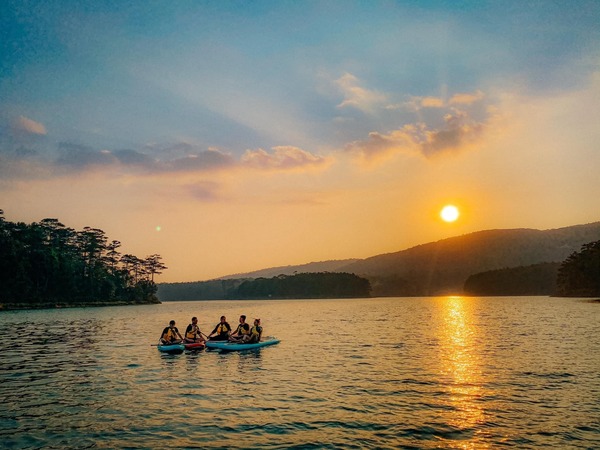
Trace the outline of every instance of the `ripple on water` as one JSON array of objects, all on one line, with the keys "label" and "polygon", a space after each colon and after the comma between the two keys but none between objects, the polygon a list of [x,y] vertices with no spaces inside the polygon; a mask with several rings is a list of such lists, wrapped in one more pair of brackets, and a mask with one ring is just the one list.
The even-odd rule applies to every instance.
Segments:
[{"label": "ripple on water", "polygon": [[[30,338],[0,349],[0,440],[6,448],[321,448],[494,448],[508,446],[519,448],[600,448],[598,355],[600,348],[599,305],[541,298],[499,299],[434,298],[430,299],[374,299],[341,301],[187,302],[135,308],[105,308],[0,314],[0,343],[10,340],[9,331],[17,329]],[[178,355],[162,355],[150,344],[156,341],[156,333],[174,316],[181,323],[196,314],[205,330],[223,313],[233,317],[241,311],[261,317],[270,333],[282,339],[279,345],[248,353],[195,352]],[[114,330],[139,338],[139,345],[115,336]],[[360,327],[362,338],[356,343],[355,328]],[[378,332],[393,329],[393,339]]]}]

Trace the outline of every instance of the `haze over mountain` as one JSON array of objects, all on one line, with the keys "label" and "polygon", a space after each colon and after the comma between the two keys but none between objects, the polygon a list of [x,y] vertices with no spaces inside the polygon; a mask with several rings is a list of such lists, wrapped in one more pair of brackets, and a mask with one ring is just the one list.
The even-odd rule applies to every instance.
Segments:
[{"label": "haze over mountain", "polygon": [[485,271],[550,262],[561,262],[584,244],[600,239],[600,221],[588,224],[547,230],[525,229],[502,229],[481,231],[424,244],[397,252],[379,255],[360,260],[340,261],[329,261],[261,270],[244,274],[238,274],[222,278],[248,278],[274,276],[281,274],[289,275],[294,273],[328,271],[352,273],[370,279],[373,289],[373,295],[433,295],[451,293],[462,293],[465,281],[471,275]]},{"label": "haze over mountain", "polygon": [[245,273],[243,274],[235,274],[218,278],[220,279],[258,278],[261,277],[267,278],[279,275],[292,275],[295,273],[306,273],[329,272],[340,272],[340,269],[360,260],[361,259],[346,259],[342,260],[334,260],[318,262],[312,262],[300,265],[292,265],[269,268]]}]

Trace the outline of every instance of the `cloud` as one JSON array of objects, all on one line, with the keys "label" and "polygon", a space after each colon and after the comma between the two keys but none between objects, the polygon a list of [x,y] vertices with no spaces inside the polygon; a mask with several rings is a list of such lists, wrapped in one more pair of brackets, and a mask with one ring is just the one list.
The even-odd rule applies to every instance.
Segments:
[{"label": "cloud", "polygon": [[408,111],[413,113],[418,112],[424,109],[441,109],[446,107],[446,104],[442,98],[431,96],[424,97],[412,96],[407,100],[386,105],[384,109],[391,111]]},{"label": "cloud", "polygon": [[218,200],[220,197],[218,191],[220,186],[216,183],[208,182],[197,182],[193,184],[186,186],[185,189],[188,195],[194,199],[203,202],[210,202]]},{"label": "cloud", "polygon": [[145,144],[141,149],[144,153],[153,155],[158,159],[174,159],[203,151],[204,149],[197,144],[185,141],[180,141],[167,144],[149,143]]},{"label": "cloud", "polygon": [[[5,166],[11,165],[16,168],[18,160],[28,161],[20,164],[19,176],[27,178],[27,167],[43,169],[44,173],[60,176],[70,173],[85,173],[89,171],[125,174],[129,173],[144,176],[177,174],[182,173],[191,174],[198,173],[207,174],[221,172],[231,172],[244,170],[287,171],[312,169],[325,167],[331,162],[331,158],[320,156],[293,146],[276,146],[270,152],[262,149],[248,150],[239,159],[227,152],[214,148],[199,150],[197,145],[185,143],[177,143],[165,146],[150,144],[143,146],[140,151],[132,149],[97,149],[83,144],[68,142],[60,142],[55,153],[46,149],[44,154],[21,147],[8,153],[4,152]],[[40,170],[33,171],[29,173],[34,179]],[[4,167],[5,171],[10,172],[10,168]]]},{"label": "cloud", "polygon": [[423,125],[407,124],[401,128],[393,131],[388,134],[382,134],[378,132],[370,132],[366,140],[352,142],[346,146],[346,151],[356,155],[367,161],[374,161],[391,156],[396,153],[415,153],[418,149],[418,140],[417,136],[421,134]]},{"label": "cloud", "polygon": [[325,166],[329,161],[327,158],[313,154],[309,152],[293,146],[278,146],[272,148],[273,152],[269,153],[263,149],[251,150],[247,150],[241,159],[242,165],[256,169],[267,170],[280,170],[284,171],[321,167]]},{"label": "cloud", "polygon": [[482,122],[478,122],[470,118],[464,111],[454,110],[444,116],[444,125],[438,129],[428,128],[425,123],[408,124],[387,134],[376,132],[371,132],[366,140],[352,142],[346,146],[346,150],[368,161],[372,161],[391,156],[397,153],[416,153],[427,158],[446,152],[457,152],[471,147],[479,141],[485,126]]},{"label": "cloud", "polygon": [[378,92],[366,89],[360,86],[358,78],[349,73],[346,73],[334,82],[344,95],[344,100],[336,107],[341,108],[352,107],[360,110],[366,112],[372,111],[375,106],[384,102],[386,99],[385,95]]},{"label": "cloud", "polygon": [[[116,168],[137,170],[141,169],[148,173],[193,172],[205,172],[235,166],[236,162],[231,156],[220,151],[212,149],[190,153],[180,157],[169,158],[173,154],[167,154],[167,159],[161,159],[131,149],[117,150],[97,150],[84,145],[63,142],[59,144],[59,155],[54,164],[59,167],[67,167],[71,169],[83,171],[92,168],[96,169],[109,166]],[[184,146],[178,149],[190,150],[190,147]]]},{"label": "cloud", "polygon": [[181,158],[176,159],[159,163],[162,169],[168,171],[211,171],[234,167],[237,163],[232,156],[215,149],[209,149],[209,150],[193,153]]},{"label": "cloud", "polygon": [[419,99],[419,106],[423,108],[441,108],[445,106],[443,99],[436,97],[423,97]]},{"label": "cloud", "polygon": [[152,167],[156,163],[155,159],[143,153],[138,152],[134,150],[125,149],[123,150],[118,150],[111,152],[115,157],[121,164],[131,166],[148,167]]},{"label": "cloud", "polygon": [[47,178],[49,174],[47,167],[30,158],[16,158],[11,155],[7,156],[0,153],[0,189],[10,181],[11,183],[21,179],[38,179]]},{"label": "cloud", "polygon": [[412,111],[419,111],[426,108],[433,109],[442,109],[454,106],[470,106],[483,100],[485,96],[483,92],[479,90],[475,91],[476,92],[457,93],[447,100],[441,97],[431,96],[412,96],[406,101],[387,105],[386,110],[398,110],[402,109]]},{"label": "cloud", "polygon": [[[399,103],[386,105],[385,109],[389,115],[401,120],[401,125],[397,128],[385,133],[378,130],[371,131],[366,139],[353,141],[345,146],[346,151],[358,157],[364,162],[372,163],[399,153],[419,155],[428,158],[444,153],[454,153],[472,148],[479,143],[487,124],[495,117],[497,111],[480,89],[472,92],[461,92],[453,94],[449,99],[445,100],[445,96],[407,96],[407,100]],[[397,116],[399,110],[404,110],[404,116]]]},{"label": "cloud", "polygon": [[59,166],[68,167],[72,169],[80,169],[92,166],[104,166],[116,163],[117,159],[110,151],[106,150],[98,151],[88,146],[66,142],[61,142],[59,145],[59,156],[55,162]]},{"label": "cloud", "polygon": [[14,122],[13,127],[16,131],[23,132],[36,135],[47,135],[47,130],[43,124],[23,116],[21,116]]},{"label": "cloud", "polygon": [[478,141],[481,135],[484,125],[480,123],[470,120],[466,113],[459,111],[452,114],[447,114],[444,118],[446,125],[443,129],[437,130],[424,130],[424,140],[420,144],[421,151],[427,157],[443,152],[451,151],[456,152],[465,149]]},{"label": "cloud", "polygon": [[484,97],[484,93],[479,90],[473,93],[459,93],[455,94],[450,98],[449,103],[451,105],[470,105],[477,102],[482,100]]}]

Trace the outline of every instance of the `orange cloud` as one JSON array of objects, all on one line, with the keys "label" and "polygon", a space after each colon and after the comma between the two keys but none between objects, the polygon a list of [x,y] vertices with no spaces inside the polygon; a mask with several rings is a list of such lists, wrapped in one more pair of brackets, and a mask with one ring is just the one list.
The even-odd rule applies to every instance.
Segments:
[{"label": "orange cloud", "polygon": [[470,105],[474,103],[483,99],[485,94],[479,90],[473,93],[458,93],[453,95],[449,101],[449,105]]},{"label": "orange cloud", "polygon": [[416,153],[428,158],[443,152],[456,152],[472,146],[479,140],[484,128],[484,124],[473,120],[463,111],[454,111],[444,116],[444,126],[437,129],[430,129],[424,123],[408,124],[399,129],[391,131],[388,135],[377,132],[371,132],[366,140],[353,142],[346,146],[346,150],[368,161],[372,161],[390,156],[397,153]]},{"label": "orange cloud", "polygon": [[426,108],[441,108],[445,106],[443,99],[436,97],[422,97],[424,98],[420,98],[420,106]]},{"label": "orange cloud", "polygon": [[329,160],[327,158],[310,153],[297,147],[289,146],[278,146],[273,148],[273,153],[269,153],[263,149],[251,150],[247,150],[241,159],[241,163],[245,166],[257,169],[278,170],[294,170],[308,168],[322,167],[328,164]]},{"label": "orange cloud", "polygon": [[440,97],[430,96],[421,97],[417,96],[410,97],[409,100],[401,103],[391,104],[385,108],[389,110],[408,109],[408,110],[417,111],[424,108],[441,109],[446,107],[459,105],[468,106],[482,100],[485,96],[483,92],[479,90],[472,93],[456,93],[447,101]]},{"label": "orange cloud", "polygon": [[458,112],[454,114],[448,114],[444,117],[446,124],[445,128],[438,130],[428,130],[424,132],[425,139],[420,146],[424,156],[429,157],[444,151],[458,151],[470,146],[478,140],[483,129],[483,124],[472,121],[470,121],[465,113]]},{"label": "orange cloud", "polygon": [[422,125],[408,124],[397,130],[393,130],[390,134],[382,134],[378,132],[370,132],[368,139],[361,141],[354,141],[346,146],[346,150],[360,157],[365,160],[372,161],[388,157],[395,153],[410,153],[418,150],[418,141],[417,137],[421,132]]},{"label": "orange cloud", "polygon": [[40,123],[26,117],[21,116],[15,121],[14,128],[19,131],[37,135],[46,135],[47,131],[44,125]]}]

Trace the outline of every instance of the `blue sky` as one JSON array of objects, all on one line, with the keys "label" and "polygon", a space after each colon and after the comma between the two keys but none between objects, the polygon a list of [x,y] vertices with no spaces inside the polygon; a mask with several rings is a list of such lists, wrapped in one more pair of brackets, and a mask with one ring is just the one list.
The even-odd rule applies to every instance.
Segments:
[{"label": "blue sky", "polygon": [[[167,278],[178,281],[205,278],[269,266],[348,257],[364,257],[464,232],[493,227],[556,227],[599,219],[596,201],[600,188],[588,168],[598,164],[597,128],[600,49],[600,2],[320,1],[230,1],[69,2],[5,1],[0,6],[0,194],[7,219],[32,221],[54,216],[75,227],[91,225],[110,231],[140,254],[161,252],[172,268]],[[462,219],[451,228],[432,219],[430,212],[450,201],[461,203]],[[186,248],[225,249],[219,256],[196,267],[188,262]],[[364,239],[375,223],[383,224],[381,237]]]}]

